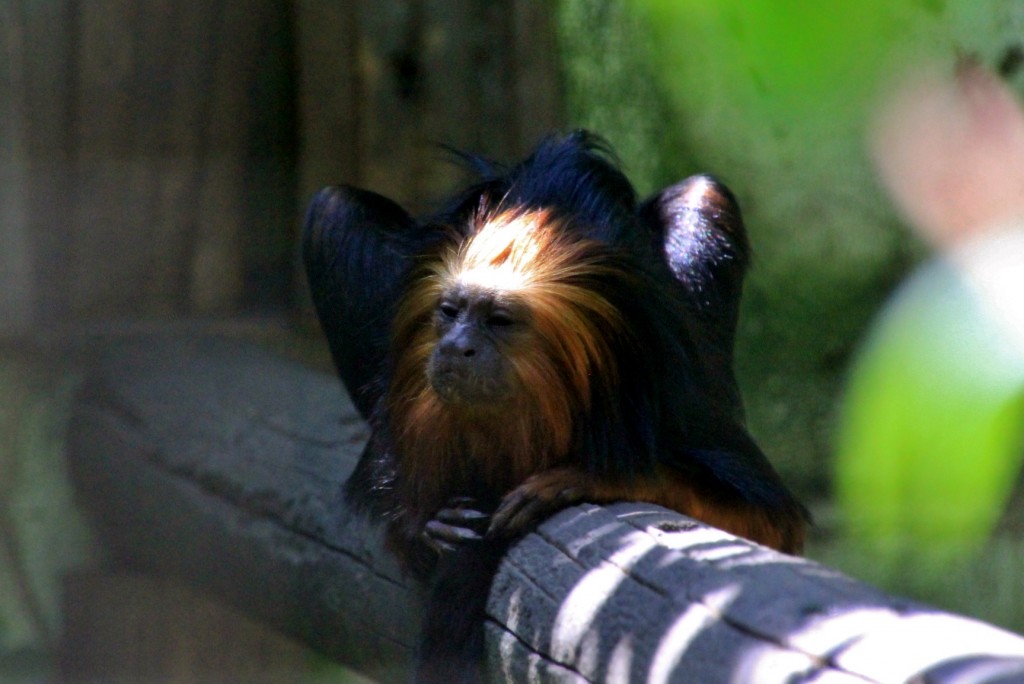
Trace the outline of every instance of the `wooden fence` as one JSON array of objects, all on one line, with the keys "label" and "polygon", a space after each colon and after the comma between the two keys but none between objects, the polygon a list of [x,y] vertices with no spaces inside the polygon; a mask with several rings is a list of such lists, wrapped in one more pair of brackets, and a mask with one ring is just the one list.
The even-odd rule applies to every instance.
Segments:
[{"label": "wooden fence", "polygon": [[436,146],[441,142],[502,158],[518,156],[560,121],[560,90],[552,4],[519,0],[497,3],[484,0],[274,0],[190,2],[113,0],[14,0],[0,4],[0,249],[0,335],[51,334],[83,324],[129,318],[159,318],[287,309],[296,299],[295,234],[304,201],[320,186],[341,181],[365,186],[422,209],[458,176]]}]

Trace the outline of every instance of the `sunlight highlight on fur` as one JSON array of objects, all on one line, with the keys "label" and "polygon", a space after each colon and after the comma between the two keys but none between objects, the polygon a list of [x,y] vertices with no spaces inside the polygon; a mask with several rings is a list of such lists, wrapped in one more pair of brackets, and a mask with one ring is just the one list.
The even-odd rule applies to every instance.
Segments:
[{"label": "sunlight highlight on fur", "polygon": [[521,211],[514,213],[503,213],[484,221],[482,226],[459,250],[448,253],[443,266],[448,281],[452,284],[464,284],[502,292],[519,290],[546,276],[538,267],[543,262],[538,258],[553,239],[555,228],[547,211]]},{"label": "sunlight highlight on fur", "polygon": [[464,243],[444,256],[435,274],[438,292],[465,285],[492,293],[495,297],[519,301],[525,304],[532,317],[531,327],[551,360],[557,360],[551,369],[535,367],[535,360],[520,356],[517,360],[524,379],[546,382],[558,368],[570,369],[573,394],[587,402],[590,395],[590,379],[595,376],[608,380],[614,378],[613,356],[608,345],[609,333],[622,329],[621,317],[615,306],[591,286],[602,278],[615,278],[623,276],[601,262],[601,251],[595,243],[581,239],[567,240],[561,223],[546,210],[519,210],[477,218],[480,228]]}]

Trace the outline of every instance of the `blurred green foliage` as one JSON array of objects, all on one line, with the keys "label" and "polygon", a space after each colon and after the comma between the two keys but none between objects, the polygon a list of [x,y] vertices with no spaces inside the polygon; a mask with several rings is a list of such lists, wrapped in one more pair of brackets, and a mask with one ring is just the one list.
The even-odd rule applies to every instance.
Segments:
[{"label": "blurred green foliage", "polygon": [[[841,32],[829,10],[774,16],[771,2],[679,2],[652,0],[562,0],[560,19],[572,123],[591,127],[605,135],[621,153],[629,175],[645,194],[699,170],[719,175],[739,197],[754,248],[755,263],[746,289],[737,344],[737,371],[746,397],[750,427],[787,478],[805,498],[822,497],[828,485],[830,443],[835,400],[846,364],[866,323],[916,254],[916,245],[901,231],[879,195],[862,145],[864,113],[869,103],[867,71],[877,66],[884,43],[879,38],[856,66],[840,52],[828,52],[839,40],[829,35],[811,41],[809,25]],[[862,25],[847,41],[857,42],[871,27]]]},{"label": "blurred green foliage", "polygon": [[837,456],[837,495],[852,542],[890,569],[888,575],[908,570],[948,572],[949,563],[962,561],[978,553],[993,535],[1018,477],[1024,449],[1024,358],[956,271],[942,260],[919,272],[890,303],[858,360],[847,394]]},{"label": "blurred green foliage", "polygon": [[[967,390],[959,381],[931,392],[935,377],[916,362],[948,363],[951,346],[964,341],[957,329],[958,299],[918,315],[933,316],[934,334],[924,341],[888,330],[881,334],[901,339],[891,350],[880,353],[876,338],[867,345],[865,375],[848,390],[862,408],[843,437],[838,510],[833,507],[837,417],[849,370],[877,313],[926,251],[905,228],[881,190],[866,151],[865,136],[880,95],[914,67],[926,62],[951,71],[965,56],[1001,73],[1019,90],[1024,78],[1010,67],[1023,48],[1024,14],[1013,0],[835,0],[826,4],[800,0],[561,0],[560,19],[571,123],[597,129],[619,150],[629,174],[645,194],[700,169],[720,176],[740,198],[756,258],[746,289],[737,344],[737,370],[747,403],[749,427],[794,488],[815,507],[821,524],[812,540],[812,554],[889,588],[1024,629],[1024,614],[1006,601],[1024,568],[1009,548],[1024,549],[1013,536],[984,541],[1002,512],[1017,474],[1008,455],[1022,399],[1007,387],[956,416],[942,402]],[[979,554],[955,570],[929,551],[940,536]],[[867,389],[902,377],[934,399],[918,405],[902,395]],[[885,563],[884,539],[914,540],[911,548],[928,552]],[[908,455],[893,422],[916,422],[922,448]],[[969,442],[989,454],[986,462],[951,458]],[[833,534],[847,518],[854,536],[843,539]],[[992,439],[979,447],[976,435],[985,429]],[[910,318],[900,329],[924,324]]]},{"label": "blurred green foliage", "polygon": [[900,3],[881,0],[835,0],[826,3],[807,0],[631,0],[631,4],[646,18],[652,34],[652,55],[677,101],[684,102],[704,94],[674,75],[691,71],[697,49],[707,53],[708,77],[751,85],[755,94],[750,103],[761,116],[780,112],[784,117],[813,120],[829,109],[832,115],[855,117],[866,96],[870,96],[886,57],[891,51],[892,33],[888,30]]},{"label": "blurred green foliage", "polygon": [[641,193],[648,194],[700,169],[688,152],[666,84],[657,75],[658,67],[642,47],[650,41],[649,30],[645,22],[618,0],[562,0],[558,6],[559,40],[565,77],[565,95],[572,124],[598,132],[609,140],[624,163],[630,179]]},{"label": "blurred green foliage", "polygon": [[0,348],[0,457],[0,655],[51,647],[61,627],[61,580],[64,572],[85,562],[94,554],[90,533],[74,506],[64,450],[63,436],[77,379],[64,364],[31,352]]}]

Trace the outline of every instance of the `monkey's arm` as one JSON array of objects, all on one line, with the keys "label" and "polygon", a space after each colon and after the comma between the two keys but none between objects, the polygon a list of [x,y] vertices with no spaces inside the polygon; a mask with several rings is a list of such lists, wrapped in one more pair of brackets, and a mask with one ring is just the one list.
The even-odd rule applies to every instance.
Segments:
[{"label": "monkey's arm", "polygon": [[[802,552],[807,514],[782,486],[774,472],[759,473],[749,481],[737,482],[739,489],[723,482],[705,468],[696,465],[685,470],[659,464],[652,473],[631,477],[600,476],[575,466],[557,467],[538,473],[508,494],[492,517],[487,536],[500,538],[516,536],[530,530],[542,519],[567,506],[585,501],[593,503],[609,503],[619,501],[644,501],[675,510],[732,533],[787,553]],[[750,471],[741,468],[735,477],[742,479],[751,476]],[[750,498],[751,488],[759,490]]]},{"label": "monkey's arm", "polygon": [[438,560],[471,547],[480,548],[487,540],[485,536],[490,523],[490,514],[478,509],[478,502],[471,497],[458,496],[453,498],[424,521],[407,515],[390,516],[386,534],[387,546],[399,561],[403,569],[422,580],[427,580],[434,574]]},{"label": "monkey's arm", "polygon": [[[369,420],[384,393],[391,324],[413,260],[431,239],[431,231],[420,228],[399,205],[375,193],[346,186],[334,186],[318,191],[307,211],[302,239],[303,258],[314,305],[327,338],[336,368],[358,411]],[[354,505],[379,519],[389,519],[392,537],[401,537],[405,518],[395,494],[397,465],[385,427],[377,424],[344,490]],[[398,550],[416,547],[416,558],[412,561],[429,569],[431,555],[417,538],[411,543],[403,537],[396,545]]]},{"label": "monkey's arm", "polygon": [[384,389],[380,384],[389,343],[390,325],[412,257],[428,238],[399,205],[376,193],[345,186],[333,186],[322,189],[315,195],[307,211],[302,238],[303,259],[314,305],[327,338],[335,365],[357,408],[364,418],[368,417]]}]

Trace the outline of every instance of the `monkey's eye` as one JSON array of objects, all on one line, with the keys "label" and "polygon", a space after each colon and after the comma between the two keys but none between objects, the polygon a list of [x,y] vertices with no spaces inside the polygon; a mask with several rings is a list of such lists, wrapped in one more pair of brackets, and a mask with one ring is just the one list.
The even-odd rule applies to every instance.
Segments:
[{"label": "monkey's eye", "polygon": [[458,316],[459,308],[455,305],[449,302],[442,302],[438,309],[442,316],[449,319],[454,319]]}]

